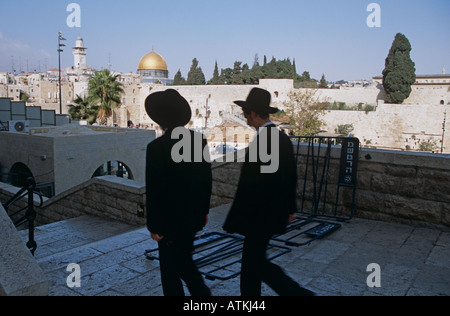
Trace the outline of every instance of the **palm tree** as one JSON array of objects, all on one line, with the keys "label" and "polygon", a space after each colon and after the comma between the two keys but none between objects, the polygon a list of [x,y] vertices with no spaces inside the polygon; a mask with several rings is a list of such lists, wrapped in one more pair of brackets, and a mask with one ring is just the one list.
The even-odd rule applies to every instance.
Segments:
[{"label": "palm tree", "polygon": [[74,100],[74,104],[69,105],[69,113],[72,119],[81,120],[86,120],[92,125],[96,121],[99,110],[99,106],[92,105],[88,97],[82,97],[77,94],[77,98]]},{"label": "palm tree", "polygon": [[89,98],[92,103],[99,106],[98,115],[99,120],[101,125],[106,125],[107,120],[112,116],[112,112],[114,108],[120,106],[121,102],[121,94],[124,93],[123,84],[117,81],[118,75],[114,75],[108,70],[101,71],[95,72],[95,75],[89,81]]}]

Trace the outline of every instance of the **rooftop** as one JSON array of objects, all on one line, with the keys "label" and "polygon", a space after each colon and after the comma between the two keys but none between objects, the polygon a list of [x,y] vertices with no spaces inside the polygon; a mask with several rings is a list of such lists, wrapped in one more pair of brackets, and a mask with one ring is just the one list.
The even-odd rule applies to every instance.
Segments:
[{"label": "rooftop", "polygon": [[[291,251],[273,260],[292,277],[303,286],[322,296],[334,295],[341,296],[425,296],[450,295],[450,232],[437,229],[415,227],[401,224],[353,218],[336,231],[305,246],[289,247]],[[91,216],[84,216],[36,228],[36,239],[38,246],[35,256],[40,266],[49,280],[50,296],[162,296],[159,265],[158,261],[148,260],[144,254],[145,250],[157,248],[156,242],[152,241],[146,228]],[[239,277],[224,281],[220,280],[205,280],[214,296],[239,296]],[[212,232],[222,232],[221,227],[230,205],[222,205],[211,210],[209,223],[203,233]],[[81,269],[81,287],[69,288],[66,283],[69,274],[66,270],[69,263],[78,263]],[[377,263],[381,268],[380,287],[370,288],[366,283],[371,272],[367,272],[368,264]],[[263,295],[267,296],[276,295],[269,287],[263,285]],[[20,233],[26,239],[26,231]]]}]

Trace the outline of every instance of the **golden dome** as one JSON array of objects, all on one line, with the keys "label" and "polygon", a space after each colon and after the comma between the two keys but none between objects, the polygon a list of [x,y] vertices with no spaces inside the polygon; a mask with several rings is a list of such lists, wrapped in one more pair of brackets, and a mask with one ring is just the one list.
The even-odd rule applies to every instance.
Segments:
[{"label": "golden dome", "polygon": [[157,53],[153,51],[144,56],[140,61],[138,66],[138,70],[168,70],[166,62],[162,56]]}]

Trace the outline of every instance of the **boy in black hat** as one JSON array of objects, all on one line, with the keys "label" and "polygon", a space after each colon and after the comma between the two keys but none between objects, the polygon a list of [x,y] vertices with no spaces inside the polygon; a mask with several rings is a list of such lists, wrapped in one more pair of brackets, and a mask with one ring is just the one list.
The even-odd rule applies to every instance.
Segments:
[{"label": "boy in black hat", "polygon": [[[211,293],[194,263],[192,256],[194,237],[207,223],[210,204],[212,181],[211,164],[202,156],[202,162],[195,162],[194,157],[195,147],[193,142],[197,139],[202,139],[202,149],[208,146],[206,140],[200,135],[184,128],[191,118],[191,110],[189,104],[176,90],[170,89],[152,94],[145,101],[146,110],[151,119],[157,123],[165,130],[165,134],[152,142],[147,147],[146,170],[147,226],[153,239],[159,243],[159,256],[161,271],[161,277],[164,295],[169,296],[185,296],[181,279],[185,282],[192,296],[209,296]],[[192,159],[182,160],[174,159],[173,154],[181,154],[173,150],[173,146],[184,139],[172,139],[172,135],[181,135],[190,139]],[[172,133],[176,128],[179,133]]]},{"label": "boy in black hat", "polygon": [[[242,107],[248,125],[257,129],[258,133],[251,147],[256,145],[258,149],[257,158],[254,162],[251,156],[252,148],[247,154],[242,169],[237,191],[234,201],[223,228],[227,232],[240,234],[245,236],[242,260],[241,275],[241,296],[261,296],[261,284],[264,280],[277,294],[287,296],[310,295],[314,293],[301,287],[278,266],[266,259],[266,250],[272,235],[284,233],[288,222],[295,219],[297,173],[292,143],[286,134],[278,130],[270,120],[269,115],[278,112],[276,108],[270,107],[271,96],[268,91],[258,88],[253,88],[246,101],[235,101],[236,104]],[[272,172],[263,172],[265,166],[269,163],[261,155],[265,152],[273,154],[276,150],[278,155],[271,155],[279,159],[276,170]]]}]

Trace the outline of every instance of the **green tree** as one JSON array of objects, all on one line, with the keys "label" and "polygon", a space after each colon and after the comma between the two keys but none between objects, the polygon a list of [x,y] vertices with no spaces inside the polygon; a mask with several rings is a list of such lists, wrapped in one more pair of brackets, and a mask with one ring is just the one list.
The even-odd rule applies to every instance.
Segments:
[{"label": "green tree", "polygon": [[188,75],[186,83],[189,85],[205,85],[206,83],[205,77],[201,68],[202,67],[198,67],[199,62],[195,57],[192,61],[192,63],[189,73],[188,71]]},{"label": "green tree", "polygon": [[88,123],[92,125],[96,121],[99,109],[100,106],[92,105],[88,97],[82,97],[78,95],[74,102],[76,104],[70,104],[68,111],[72,119],[79,120],[87,120]]},{"label": "green tree", "polygon": [[240,85],[244,84],[244,81],[242,77],[242,70],[241,66],[242,62],[238,61],[237,60],[234,64],[233,72],[231,80],[231,84],[236,85]]},{"label": "green tree", "polygon": [[110,117],[111,119],[113,109],[120,106],[121,102],[121,96],[124,92],[123,88],[123,84],[117,81],[119,75],[114,75],[108,70],[104,70],[102,71],[96,71],[94,76],[89,81],[89,98],[91,105],[97,106],[99,107],[98,114],[99,123],[102,125],[106,125]]},{"label": "green tree", "polygon": [[182,76],[181,71],[182,70],[178,70],[178,71],[175,76],[172,85],[185,85],[186,83],[186,81],[184,77]]},{"label": "green tree", "polygon": [[323,74],[319,84],[319,88],[328,88],[328,83],[325,78],[325,75]]},{"label": "green tree", "polygon": [[415,83],[416,79],[415,70],[415,63],[411,60],[410,53],[412,49],[409,41],[404,34],[398,33],[395,38],[385,63],[385,68],[383,71],[383,83],[386,95],[386,102],[388,103],[401,104],[412,93],[411,85]]},{"label": "green tree", "polygon": [[311,78],[310,74],[308,71],[304,71],[301,76],[296,76],[298,77],[294,80],[294,84],[295,88],[317,88],[317,82],[316,80]]},{"label": "green tree", "polygon": [[257,84],[259,83],[259,79],[263,78],[264,74],[262,69],[263,67],[259,65],[259,62],[252,67],[245,76],[246,84]]},{"label": "green tree", "polygon": [[273,79],[277,78],[277,64],[275,57],[272,57],[271,61],[269,63],[265,62],[263,69],[264,78],[268,78]]},{"label": "green tree", "polygon": [[327,103],[318,103],[316,95],[317,90],[309,89],[305,91],[299,90],[294,90],[288,94],[290,100],[284,103],[286,109],[286,113],[290,120],[291,129],[296,136],[313,136],[320,132],[323,122],[320,118],[327,108]]},{"label": "green tree", "polygon": [[216,60],[213,73],[213,77],[209,80],[208,84],[212,85],[216,85],[221,84],[217,61]]},{"label": "green tree", "polygon": [[347,136],[354,130],[354,125],[352,124],[341,124],[335,129],[335,133],[338,134],[342,135]]},{"label": "green tree", "polygon": [[29,98],[29,97],[25,92],[21,91],[20,90],[20,94],[19,97],[20,101],[25,102],[27,102]]},{"label": "green tree", "polygon": [[233,69],[229,68],[226,68],[221,70],[220,80],[221,84],[230,84],[232,83]]}]

